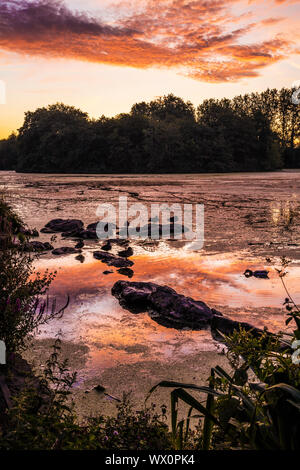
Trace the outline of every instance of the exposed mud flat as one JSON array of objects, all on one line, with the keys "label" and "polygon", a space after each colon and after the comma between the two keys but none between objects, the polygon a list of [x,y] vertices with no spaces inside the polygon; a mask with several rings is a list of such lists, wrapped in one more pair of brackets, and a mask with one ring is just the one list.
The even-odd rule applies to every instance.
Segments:
[{"label": "exposed mud flat", "polygon": [[249,248],[252,254],[267,255],[289,254],[298,259],[300,255],[300,242],[299,221],[300,171],[284,171],[272,173],[185,175],[135,175],[131,176],[55,175],[17,174],[10,172],[0,172],[0,187],[5,186],[11,195],[15,206],[22,216],[34,226],[41,229],[51,218],[81,218],[87,224],[95,221],[96,209],[101,202],[117,203],[120,195],[127,196],[129,203],[138,202],[145,204],[169,202],[205,204],[205,251],[226,252]]},{"label": "exposed mud flat", "polygon": [[[0,172],[0,186],[5,186],[14,206],[28,224],[40,230],[49,220],[56,218],[80,218],[85,225],[97,221],[96,210],[101,201],[117,204],[120,195],[128,197],[128,203],[140,202],[149,207],[151,203],[192,203],[205,204],[205,241],[203,249],[197,252],[190,251],[187,243],[178,241],[163,241],[151,248],[140,241],[129,243],[135,254],[131,257],[135,281],[154,282],[172,287],[178,292],[204,302],[236,320],[246,321],[258,327],[268,327],[272,332],[284,328],[284,313],[282,306],[285,293],[275,269],[280,266],[280,257],[285,256],[293,260],[286,281],[296,301],[300,303],[300,289],[298,280],[300,271],[300,236],[299,232],[300,186],[300,171],[270,173],[203,175],[98,176],[90,175],[35,175]],[[111,288],[118,279],[128,279],[112,268],[113,274],[103,275],[106,266],[93,258],[93,251],[99,250],[99,241],[86,241],[82,253],[84,260],[76,260],[74,254],[55,258],[50,253],[42,255],[36,264],[39,269],[58,270],[58,275],[51,288],[51,293],[57,297],[59,303],[63,303],[68,293],[71,297],[71,303],[63,318],[42,329],[27,357],[33,358],[37,367],[44,364],[55,337],[59,332],[63,343],[63,354],[69,357],[72,369],[79,372],[74,392],[83,415],[99,408],[99,399],[106,411],[114,405],[96,392],[84,393],[98,384],[105,386],[110,394],[120,397],[123,392],[133,391],[133,398],[141,403],[145,394],[158,380],[167,379],[202,382],[208,377],[211,366],[226,363],[225,357],[218,354],[218,346],[207,331],[179,331],[156,325],[146,314],[134,315],[122,309],[111,295]],[[247,269],[269,269],[269,279],[244,278],[243,273]],[[64,240],[62,245],[61,235],[57,234],[51,242],[55,248],[62,246],[74,246],[74,240]],[[41,234],[39,241],[50,241],[50,235]],[[167,395],[165,390],[161,397],[157,395],[158,402],[162,402]],[[119,248],[115,246],[111,252],[115,255]]]},{"label": "exposed mud flat", "polygon": [[[100,368],[93,376],[82,383],[78,381],[75,385],[72,396],[75,402],[76,412],[80,420],[84,421],[88,418],[99,414],[112,415],[116,414],[116,405],[123,397],[123,393],[128,394],[134,406],[140,409],[144,407],[147,394],[153,386],[163,380],[168,380],[188,383],[205,384],[210,374],[211,367],[217,364],[229,372],[231,368],[221,346],[217,351],[202,351],[197,354],[190,353],[181,359],[176,358],[167,362],[148,360],[146,353],[144,359],[137,362],[120,364],[106,369],[102,372]],[[30,350],[26,351],[25,359],[32,363],[37,373],[42,372],[55,338],[49,338],[45,340],[35,340]],[[83,344],[70,343],[61,341],[61,360],[68,359],[73,369],[79,370],[84,367],[87,360],[87,353],[86,348]],[[154,402],[159,413],[161,405],[165,405],[170,408],[169,390],[159,388],[147,399],[146,406]],[[98,384],[105,389],[105,394],[94,389]],[[139,352],[140,346],[135,346],[129,349],[132,353]],[[181,407],[179,412],[184,418],[185,408]]]}]

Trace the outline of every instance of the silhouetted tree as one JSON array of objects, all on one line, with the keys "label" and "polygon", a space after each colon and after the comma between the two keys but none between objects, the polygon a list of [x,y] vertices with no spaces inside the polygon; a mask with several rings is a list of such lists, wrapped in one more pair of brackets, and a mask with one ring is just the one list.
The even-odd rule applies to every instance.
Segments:
[{"label": "silhouetted tree", "polygon": [[196,110],[191,103],[171,94],[153,100],[148,103],[142,102],[133,105],[130,113],[120,114],[113,118],[102,116],[96,120],[89,118],[87,114],[76,108],[59,103],[25,113],[25,120],[17,135],[13,134],[8,139],[0,141],[0,169],[15,169],[22,172],[111,173],[169,173],[250,171],[264,171],[277,169],[283,166],[300,167],[300,125],[299,107],[291,103],[291,90],[284,88],[280,90],[268,89],[261,93],[254,93],[237,96],[232,99],[206,99]]}]

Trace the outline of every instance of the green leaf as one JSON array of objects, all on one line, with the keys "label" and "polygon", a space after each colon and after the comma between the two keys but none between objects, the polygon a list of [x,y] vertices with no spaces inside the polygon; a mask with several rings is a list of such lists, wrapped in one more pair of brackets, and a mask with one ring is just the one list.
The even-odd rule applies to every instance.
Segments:
[{"label": "green leaf", "polygon": [[205,416],[209,417],[215,424],[221,427],[220,423],[215,416],[208,411],[202,404],[191,395],[184,390],[180,388],[179,389],[175,389],[172,393],[177,397],[177,400],[179,398],[184,402],[190,406],[197,410]]},{"label": "green leaf", "polygon": [[211,394],[215,396],[223,396],[223,393],[217,391],[209,387],[203,386],[198,386],[194,384],[183,383],[179,382],[167,381],[161,381],[153,387],[152,387],[147,396],[145,401],[147,401],[152,393],[159,387],[168,388],[177,388],[177,387],[196,390],[207,394]]},{"label": "green leaf", "polygon": [[288,394],[298,403],[300,403],[300,391],[290,385],[282,383],[274,385],[270,387],[269,387],[265,390],[266,392],[274,390],[280,390]]}]

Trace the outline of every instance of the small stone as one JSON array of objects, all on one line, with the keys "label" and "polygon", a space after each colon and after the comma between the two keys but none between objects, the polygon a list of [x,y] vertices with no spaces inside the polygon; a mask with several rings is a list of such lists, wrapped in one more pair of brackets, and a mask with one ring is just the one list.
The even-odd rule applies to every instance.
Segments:
[{"label": "small stone", "polygon": [[132,278],[134,274],[134,271],[132,269],[128,268],[121,268],[117,270],[120,274],[129,277],[127,278]]},{"label": "small stone", "polygon": [[126,248],[128,249],[118,252],[118,255],[122,257],[127,258],[131,256],[133,256],[134,252],[133,254],[133,249],[130,247]]}]

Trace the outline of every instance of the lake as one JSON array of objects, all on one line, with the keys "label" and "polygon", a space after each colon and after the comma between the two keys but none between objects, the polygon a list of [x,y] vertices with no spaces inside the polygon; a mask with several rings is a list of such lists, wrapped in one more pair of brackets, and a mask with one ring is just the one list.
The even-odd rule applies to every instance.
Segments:
[{"label": "lake", "polygon": [[[101,202],[117,204],[120,195],[127,196],[129,204],[139,202],[149,206],[153,203],[205,204],[205,239],[203,248],[195,252],[189,250],[187,242],[164,240],[153,246],[137,240],[129,244],[133,248],[134,274],[132,281],[150,281],[174,288],[177,292],[205,302],[232,318],[247,321],[258,327],[266,327],[272,331],[278,331],[284,327],[285,316],[282,304],[286,294],[276,271],[281,265],[281,257],[285,256],[291,259],[286,282],[295,300],[300,303],[300,246],[299,223],[300,171],[283,171],[270,173],[203,174],[183,175],[69,175],[19,174],[12,172],[0,172],[0,187],[4,187],[13,206],[29,226],[40,230],[50,219],[80,218],[85,225],[97,221],[96,210]],[[112,274],[104,275],[107,266],[93,257],[93,251],[101,249],[102,241],[86,241],[82,254],[85,258],[83,263],[75,259],[76,254],[56,257],[51,254],[43,254],[36,263],[37,270],[57,270],[57,276],[51,287],[50,292],[61,306],[69,294],[71,302],[63,317],[42,328],[32,349],[32,358],[42,366],[51,343],[58,333],[70,358],[71,367],[79,371],[76,386],[80,393],[99,383],[105,383],[111,393],[118,394],[130,390],[139,397],[160,378],[192,379],[206,374],[212,358],[217,359],[221,347],[212,339],[209,331],[180,331],[158,325],[145,314],[134,315],[120,307],[118,302],[111,294],[111,288],[118,279],[129,280],[114,269]],[[243,274],[246,268],[270,270],[269,279],[246,278]],[[58,233],[54,246],[74,246],[74,240],[63,240]],[[42,234],[38,240],[49,242],[51,235]],[[88,402],[87,395],[80,394],[82,401]],[[92,410],[92,405],[86,403],[85,410]],[[116,253],[119,247],[114,247],[112,252]]]}]

